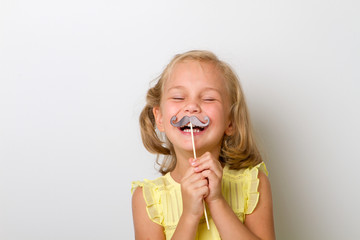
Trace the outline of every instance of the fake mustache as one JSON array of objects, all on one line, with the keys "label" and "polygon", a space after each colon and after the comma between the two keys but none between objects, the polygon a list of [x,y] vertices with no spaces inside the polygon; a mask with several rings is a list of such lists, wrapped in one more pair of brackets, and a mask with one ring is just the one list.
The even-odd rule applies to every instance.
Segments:
[{"label": "fake mustache", "polygon": [[180,120],[177,123],[175,122],[177,118],[176,116],[173,116],[170,121],[171,125],[175,127],[181,127],[187,125],[190,121],[193,126],[201,127],[205,127],[209,125],[210,121],[209,117],[205,116],[204,119],[206,122],[204,123],[199,120],[196,116],[185,116]]}]

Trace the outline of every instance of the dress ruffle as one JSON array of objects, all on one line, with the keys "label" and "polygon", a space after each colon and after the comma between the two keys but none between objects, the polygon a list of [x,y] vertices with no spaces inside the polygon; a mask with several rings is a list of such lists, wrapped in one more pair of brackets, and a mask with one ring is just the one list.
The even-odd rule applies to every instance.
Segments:
[{"label": "dress ruffle", "polygon": [[143,181],[136,181],[132,182],[131,194],[132,193],[133,195],[133,193],[137,187],[142,187],[143,195],[144,199],[146,203],[146,209],[149,216],[152,221],[158,224],[162,225],[164,219],[162,211],[160,206],[161,202],[158,186],[146,179]]},{"label": "dress ruffle", "polygon": [[[164,227],[164,231],[167,239],[171,239],[182,212],[181,185],[173,180],[169,173],[154,180],[133,181],[131,191],[133,193],[137,187],[142,187],[143,195],[146,205],[146,210],[150,219],[154,222]],[[244,169],[236,170],[229,169],[228,165],[225,166],[223,171],[222,188],[222,194],[230,206],[241,222],[244,222],[247,214],[251,214],[257,206],[259,199],[259,193],[258,189],[259,185],[259,181],[258,177],[259,171],[261,171],[268,175],[266,167],[264,163],[257,164],[258,165]],[[207,229],[205,224],[200,221],[199,228],[199,236],[203,236],[198,239],[209,239],[205,236],[210,233]],[[217,235],[217,230],[214,224],[211,228],[211,233]],[[208,214],[210,223],[213,221],[211,214]],[[221,238],[212,238],[216,240]]]},{"label": "dress ruffle", "polygon": [[244,213],[247,214],[251,214],[254,210],[258,204],[259,196],[260,195],[258,191],[259,181],[258,176],[259,170],[263,172],[268,176],[268,172],[264,163],[261,163],[252,168],[249,168],[244,171],[244,175],[248,178],[247,184],[244,185],[245,189],[245,191],[247,194],[247,200],[245,204]]}]

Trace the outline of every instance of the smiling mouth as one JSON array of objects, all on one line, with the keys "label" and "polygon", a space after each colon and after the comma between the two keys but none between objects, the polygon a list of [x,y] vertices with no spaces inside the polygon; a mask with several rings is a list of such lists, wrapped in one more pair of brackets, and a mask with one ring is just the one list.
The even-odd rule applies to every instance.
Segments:
[{"label": "smiling mouth", "polygon": [[[191,131],[190,123],[189,123],[186,125],[178,128],[183,132],[188,133],[192,132]],[[204,131],[206,127],[202,127],[193,125],[193,131],[194,133],[198,133]]]}]

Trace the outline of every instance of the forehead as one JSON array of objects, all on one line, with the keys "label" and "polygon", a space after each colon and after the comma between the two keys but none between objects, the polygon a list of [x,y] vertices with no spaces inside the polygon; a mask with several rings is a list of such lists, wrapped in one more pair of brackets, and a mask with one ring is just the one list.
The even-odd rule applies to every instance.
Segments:
[{"label": "forehead", "polygon": [[190,84],[195,87],[197,84],[201,84],[205,86],[211,86],[219,88],[224,88],[225,82],[222,72],[216,67],[215,63],[209,62],[202,62],[194,60],[183,60],[183,61],[176,63],[171,70],[169,76],[164,84],[164,90],[175,85],[183,85]]}]

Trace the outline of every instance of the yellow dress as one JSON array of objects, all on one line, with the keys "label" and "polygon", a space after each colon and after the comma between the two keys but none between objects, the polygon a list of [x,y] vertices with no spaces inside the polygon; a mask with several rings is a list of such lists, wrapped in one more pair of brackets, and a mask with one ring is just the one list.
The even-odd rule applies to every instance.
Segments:
[{"label": "yellow dress", "polygon": [[[154,222],[162,226],[167,239],[171,239],[181,215],[183,207],[182,205],[181,188],[179,183],[175,182],[169,173],[154,180],[148,180],[132,182],[131,193],[139,186],[143,188],[143,194],[147,207],[147,212],[150,219]],[[222,194],[242,223],[245,219],[245,214],[251,214],[257,205],[259,197],[258,187],[259,183],[258,174],[259,169],[268,175],[265,164],[261,163],[254,167],[238,170],[232,170],[226,165],[223,170],[222,189]],[[221,239],[209,211],[207,213],[211,230],[208,231],[204,216],[200,221],[197,232],[196,239],[200,240],[205,239]]]}]

